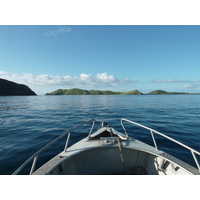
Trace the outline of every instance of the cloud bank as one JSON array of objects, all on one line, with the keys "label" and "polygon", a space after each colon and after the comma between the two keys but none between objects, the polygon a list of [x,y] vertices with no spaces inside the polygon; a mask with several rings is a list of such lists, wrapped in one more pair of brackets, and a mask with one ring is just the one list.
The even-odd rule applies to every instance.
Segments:
[{"label": "cloud bank", "polygon": [[189,84],[187,84],[183,85],[183,88],[196,90],[200,90],[200,80],[197,81],[193,83]]},{"label": "cloud bank", "polygon": [[23,75],[16,74],[12,74],[8,72],[0,71],[0,78],[3,78],[8,80],[17,82],[23,84],[30,85],[47,86],[47,85],[77,87],[108,87],[117,86],[123,84],[127,84],[132,83],[139,82],[138,80],[134,79],[119,79],[113,76],[114,75],[108,75],[106,72],[102,73],[98,73],[95,78],[92,75],[83,73],[78,76],[73,77],[68,75],[64,76],[54,76],[46,74],[35,76],[33,74],[27,73],[23,73]]},{"label": "cloud bank", "polygon": [[55,30],[51,30],[45,33],[45,35],[49,37],[50,36],[55,36],[61,34],[68,33],[66,32],[71,32],[71,29],[68,27],[62,27],[60,28],[59,28]]},{"label": "cloud bank", "polygon": [[158,80],[152,80],[151,83],[185,83],[182,87],[182,88],[192,90],[200,90],[200,80],[193,81],[191,80],[185,80],[169,79],[160,80],[156,79]]},{"label": "cloud bank", "polygon": [[166,79],[162,80],[152,80],[151,83],[183,83],[192,82],[189,80],[184,80],[170,79]]}]

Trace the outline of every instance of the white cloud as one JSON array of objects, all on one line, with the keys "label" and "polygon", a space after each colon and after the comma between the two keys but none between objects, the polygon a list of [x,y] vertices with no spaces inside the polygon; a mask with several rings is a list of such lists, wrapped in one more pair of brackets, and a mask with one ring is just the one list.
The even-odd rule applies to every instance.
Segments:
[{"label": "white cloud", "polygon": [[140,82],[138,80],[134,79],[128,79],[124,78],[126,79],[121,79],[120,82],[121,84],[125,84],[135,82]]},{"label": "white cloud", "polygon": [[100,82],[111,83],[115,83],[120,81],[115,77],[111,75],[109,75],[105,72],[106,73],[98,74],[97,73],[97,78]]},{"label": "white cloud", "polygon": [[7,72],[1,71],[0,72],[0,76],[11,76],[11,74]]},{"label": "white cloud", "polygon": [[151,83],[181,83],[185,84],[181,86],[182,88],[190,90],[200,90],[200,85],[199,81],[200,82],[199,80],[195,81],[189,80],[185,80],[169,79],[165,79],[163,80],[152,80]]},{"label": "white cloud", "polygon": [[196,90],[200,90],[200,83],[198,83],[199,81],[198,82],[190,84],[187,84],[183,85],[183,88]]},{"label": "white cloud", "polygon": [[0,78],[3,78],[8,80],[17,82],[23,84],[29,85],[44,86],[49,85],[56,86],[56,85],[60,86],[81,87],[83,86],[88,87],[103,87],[114,86],[122,84],[127,84],[137,82],[139,82],[135,79],[122,79],[120,80],[113,76],[114,75],[109,75],[105,72],[100,74],[99,72],[96,77],[91,76],[93,75],[83,73],[81,74],[77,77],[73,77],[68,75],[64,76],[54,76],[46,74],[35,76],[29,73],[23,73],[23,75],[13,74],[11,74],[7,72],[0,71]]},{"label": "white cloud", "polygon": [[189,80],[184,80],[170,79],[166,79],[162,80],[152,80],[151,83],[181,83],[192,82]]},{"label": "white cloud", "polygon": [[51,30],[45,33],[46,36],[55,36],[61,34],[68,33],[66,32],[71,32],[72,30],[68,27],[60,27],[62,28],[58,28],[57,30]]},{"label": "white cloud", "polygon": [[183,84],[183,88],[189,88],[193,86],[189,84],[188,84],[184,85]]}]

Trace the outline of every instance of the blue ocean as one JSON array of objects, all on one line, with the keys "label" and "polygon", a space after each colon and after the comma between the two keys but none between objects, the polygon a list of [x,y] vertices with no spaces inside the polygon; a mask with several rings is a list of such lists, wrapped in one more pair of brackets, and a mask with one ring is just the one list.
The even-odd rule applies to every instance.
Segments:
[{"label": "blue ocean", "polygon": [[[200,95],[108,95],[74,95],[70,96],[0,96],[0,175],[10,175],[25,161],[33,154],[49,142],[65,132],[80,124],[92,119],[97,121],[94,131],[98,128],[99,123],[102,121],[109,122],[117,131],[123,131],[120,122],[120,118],[125,118],[149,127],[169,136],[200,152]],[[190,151],[183,148],[161,137],[155,137],[159,148],[183,160],[196,167],[196,166]],[[64,149],[65,141],[65,137],[46,150],[39,156],[37,166],[38,167]],[[149,132],[132,125],[125,124],[128,132],[130,136],[148,143],[152,144],[151,136]],[[89,131],[90,126],[84,126],[71,134],[70,145],[87,135]],[[26,169],[24,173],[28,173],[30,169]]]}]

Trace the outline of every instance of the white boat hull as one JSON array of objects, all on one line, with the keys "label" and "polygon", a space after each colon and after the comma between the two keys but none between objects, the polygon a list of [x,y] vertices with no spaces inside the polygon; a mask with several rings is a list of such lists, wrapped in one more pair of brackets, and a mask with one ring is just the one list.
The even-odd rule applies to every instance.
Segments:
[{"label": "white boat hull", "polygon": [[[92,134],[92,131],[96,120],[91,120],[76,127],[65,133],[54,140],[41,149],[32,156],[21,166],[12,174],[17,174],[29,163],[33,160],[33,163],[29,174],[38,175],[200,175],[200,169],[198,161],[195,154],[200,155],[200,153],[193,149],[167,136],[152,129],[123,118],[121,121],[125,134],[118,132],[107,123],[102,123],[99,129]],[[154,134],[158,134],[178,144],[191,151],[191,153],[197,165],[197,168],[190,165],[173,156],[166,153],[158,149]],[[35,171],[36,162],[39,155],[42,152],[47,148],[68,134],[68,136],[64,150]],[[142,127],[150,131],[153,140],[154,146],[151,146],[145,143],[130,137],[129,136],[124,126],[123,121]],[[72,131],[82,126],[92,121],[94,122],[88,136],[70,147],[68,147],[69,138]]]},{"label": "white boat hull", "polygon": [[[195,168],[182,161],[151,146],[137,140],[129,138],[129,140],[123,140],[119,138],[108,138],[94,139],[90,139],[86,138],[80,141],[72,146],[68,148],[67,152],[62,152],[55,157],[40,168],[33,174],[38,175],[43,174],[54,175],[127,175],[125,174],[132,175],[184,175],[199,174],[199,171]],[[98,132],[91,135],[91,138],[100,133],[105,131],[109,132],[111,128],[101,128]],[[113,129],[111,129],[113,133],[118,133]]]}]

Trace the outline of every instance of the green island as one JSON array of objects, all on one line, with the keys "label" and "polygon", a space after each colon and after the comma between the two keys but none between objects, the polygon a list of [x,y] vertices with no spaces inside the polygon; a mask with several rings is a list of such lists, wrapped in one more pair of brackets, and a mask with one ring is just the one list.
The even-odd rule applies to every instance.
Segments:
[{"label": "green island", "polygon": [[[108,90],[104,91],[100,90],[86,90],[75,88],[71,88],[73,89],[59,89],[54,91],[50,93],[45,94],[48,95],[144,95],[143,93],[137,90],[133,90],[128,92],[116,92]],[[188,94],[192,94],[194,93],[177,92],[167,92],[163,90],[155,90],[151,92],[147,93],[149,94],[144,94],[146,95],[178,95],[182,94],[186,95]],[[194,94],[198,94],[200,93],[196,93]]]},{"label": "green island", "polygon": [[167,92],[163,90],[155,90],[147,94],[152,95],[171,95],[184,94],[188,94],[190,93],[180,92]]},{"label": "green island", "polygon": [[59,89],[50,93],[45,94],[48,95],[141,95],[144,94],[138,91],[139,90],[135,90],[128,92],[117,92],[106,90],[107,91],[95,90],[86,90],[75,88],[71,88],[73,89],[69,89],[63,90],[65,89]]},{"label": "green island", "polygon": [[[46,93],[46,95],[200,95],[200,93],[195,93],[175,92],[169,92],[162,90],[155,90],[147,94],[143,94],[143,93],[137,90],[133,90],[128,92],[116,92],[108,90],[103,91],[101,90],[86,90],[77,88],[73,88],[71,89],[59,89],[54,91],[50,93]],[[17,95],[38,95],[33,91],[27,86],[22,84],[20,84],[0,78],[0,96],[7,96],[12,95],[10,96]]]},{"label": "green island", "polygon": [[86,90],[75,88],[71,88],[73,89],[59,89],[54,91],[50,93],[46,93],[46,95],[181,95],[190,95],[194,94],[199,95],[200,93],[195,93],[177,92],[167,92],[163,90],[155,90],[147,94],[143,94],[143,93],[137,90],[133,90],[128,92],[115,92],[108,90],[103,91],[101,90]]}]

